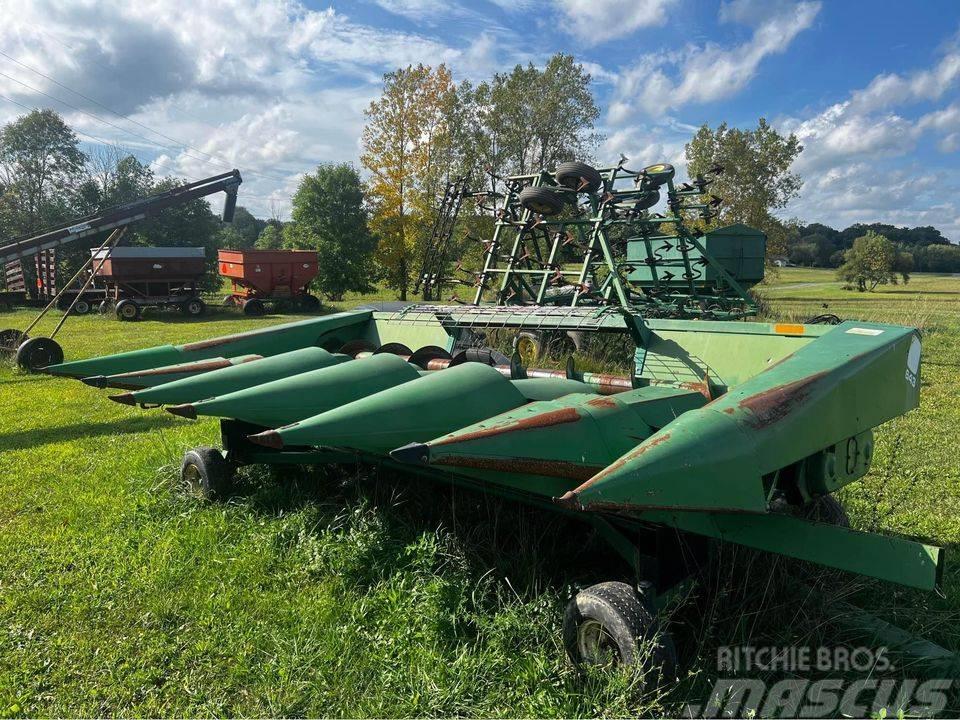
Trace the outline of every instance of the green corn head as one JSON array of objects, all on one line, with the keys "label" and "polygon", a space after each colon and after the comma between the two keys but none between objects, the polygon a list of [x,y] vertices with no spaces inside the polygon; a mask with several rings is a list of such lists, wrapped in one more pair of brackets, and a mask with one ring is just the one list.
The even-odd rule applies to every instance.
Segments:
[{"label": "green corn head", "polygon": [[[873,428],[917,406],[920,383],[920,339],[912,328],[850,321],[836,326],[664,319],[649,321],[623,308],[412,306],[397,312],[353,311],[180,346],[166,346],[51,366],[45,372],[127,390],[113,399],[146,407],[161,405],[180,417],[221,417],[227,459],[240,463],[328,463],[357,457],[447,479],[590,518],[602,518],[628,537],[634,527],[666,527],[684,533],[729,541],[917,587],[932,588],[938,581],[942,550],[915,541],[867,534],[812,521],[802,511],[810,502],[864,476],[871,464]],[[634,340],[633,369],[623,376],[528,368],[471,347],[476,326],[488,328],[574,330],[626,335]]]}]

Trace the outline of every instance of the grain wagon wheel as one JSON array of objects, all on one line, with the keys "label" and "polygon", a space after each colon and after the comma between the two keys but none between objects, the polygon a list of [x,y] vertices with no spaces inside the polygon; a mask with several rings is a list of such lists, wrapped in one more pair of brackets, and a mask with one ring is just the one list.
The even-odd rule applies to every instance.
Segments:
[{"label": "grain wagon wheel", "polygon": [[520,204],[526,209],[535,213],[545,216],[556,215],[562,211],[564,204],[562,198],[555,192],[548,188],[531,186],[525,188],[520,192],[519,197]]},{"label": "grain wagon wheel", "polygon": [[631,586],[621,582],[604,582],[582,590],[568,603],[563,620],[563,643],[571,660],[579,669],[587,666],[642,665],[662,679],[673,679],[676,669],[676,651],[671,636],[661,628],[652,604]]},{"label": "grain wagon wheel", "polygon": [[199,447],[186,452],[182,460],[180,478],[184,491],[190,496],[208,499],[217,499],[228,495],[233,486],[234,466],[226,460],[221,452],[215,448],[209,447]]},{"label": "grain wagon wheel", "polygon": [[300,297],[299,301],[301,309],[307,312],[314,312],[321,308],[321,300],[312,294],[305,294]]},{"label": "grain wagon wheel", "polygon": [[181,310],[187,315],[193,317],[198,317],[203,315],[206,310],[206,304],[199,298],[192,298],[181,305]]},{"label": "grain wagon wheel", "polygon": [[118,318],[122,321],[134,321],[139,319],[141,315],[141,308],[137,303],[131,300],[121,300],[116,306],[115,312]]},{"label": "grain wagon wheel", "polygon": [[581,162],[570,161],[562,163],[558,166],[555,174],[557,182],[561,185],[575,191],[593,193],[602,187],[603,179],[599,172],[591,166]]},{"label": "grain wagon wheel", "polygon": [[244,301],[242,305],[242,309],[244,314],[251,317],[264,315],[266,311],[265,306],[262,301],[256,298],[251,298]]},{"label": "grain wagon wheel", "polygon": [[88,314],[91,310],[91,304],[85,299],[79,298],[74,305],[72,312],[78,315],[84,315]]}]

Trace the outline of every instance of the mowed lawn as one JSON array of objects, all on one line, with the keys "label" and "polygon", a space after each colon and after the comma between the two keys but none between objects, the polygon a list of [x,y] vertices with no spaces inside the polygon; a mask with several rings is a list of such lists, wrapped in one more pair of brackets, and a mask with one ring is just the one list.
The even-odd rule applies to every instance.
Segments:
[{"label": "mowed lawn", "polygon": [[[684,679],[664,696],[643,688],[636,675],[608,673],[579,677],[564,659],[559,635],[562,608],[576,586],[612,577],[594,558],[604,548],[585,531],[553,517],[418,479],[361,468],[310,471],[245,468],[237,494],[224,503],[205,503],[181,496],[176,481],[181,455],[189,447],[218,443],[218,425],[110,403],[104,393],[74,381],[27,375],[5,365],[0,375],[0,716],[62,715],[332,715],[345,716],[476,715],[520,716],[647,715],[678,710],[684,701],[702,702],[714,676],[717,644],[810,642],[812,628],[782,620],[803,615],[787,596],[752,601],[748,624],[740,600],[708,615],[680,611],[678,626]],[[863,294],[842,290],[829,271],[785,269],[761,291],[774,316],[799,319],[822,313],[919,325],[924,335],[922,407],[880,429],[873,472],[841,495],[857,527],[893,531],[954,547],[960,540],[960,278],[917,274],[910,283]],[[250,319],[217,310],[201,321],[157,313],[134,325],[96,316],[70,319],[60,338],[70,359],[167,343],[181,343],[295,319],[292,315]],[[876,583],[850,584],[859,602],[885,618],[960,651],[960,563],[949,554],[944,598]],[[31,312],[0,313],[0,328],[25,326]]]}]

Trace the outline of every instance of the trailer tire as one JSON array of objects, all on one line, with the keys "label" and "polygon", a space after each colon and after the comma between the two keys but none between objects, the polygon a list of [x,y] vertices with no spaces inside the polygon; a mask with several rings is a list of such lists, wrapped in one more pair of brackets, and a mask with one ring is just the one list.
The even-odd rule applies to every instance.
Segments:
[{"label": "trailer tire", "polygon": [[850,520],[846,511],[837,499],[832,495],[825,495],[811,501],[803,506],[802,515],[807,519],[839,527],[850,528]]},{"label": "trailer tire", "polygon": [[303,311],[310,312],[314,312],[320,309],[321,305],[320,299],[311,294],[305,294],[300,297],[300,306]]},{"label": "trailer tire", "polygon": [[193,298],[183,303],[180,307],[182,311],[185,314],[192,317],[198,317],[203,315],[206,310],[206,306],[202,299],[198,298]]},{"label": "trailer tire", "polygon": [[182,486],[187,494],[196,497],[201,497],[208,500],[218,499],[228,495],[233,486],[234,469],[232,464],[227,461],[218,449],[211,447],[199,447],[188,451],[184,455],[181,466],[180,477]]},{"label": "trailer tire", "polygon": [[563,620],[563,639],[565,648],[571,660],[577,667],[605,665],[634,665],[641,664],[659,680],[673,679],[676,671],[676,651],[671,636],[661,628],[650,602],[629,585],[621,582],[604,582],[582,590],[568,603]]},{"label": "trailer tire", "polygon": [[557,168],[555,174],[557,183],[574,191],[592,193],[597,191],[603,184],[602,176],[594,167],[581,162],[571,161],[562,163]]},{"label": "trailer tire", "polygon": [[58,364],[63,362],[64,356],[61,346],[53,339],[42,337],[36,337],[27,340],[21,344],[17,350],[16,357],[17,363],[22,369],[30,371],[37,371],[49,366]]},{"label": "trailer tire", "polygon": [[244,301],[242,307],[243,313],[246,315],[251,317],[264,315],[266,311],[265,307],[262,301],[256,298],[252,298]]},{"label": "trailer tire", "polygon": [[112,305],[112,302],[108,299],[104,299],[98,306],[97,312],[101,315],[105,315],[109,313]]},{"label": "trailer tire", "polygon": [[89,313],[91,309],[90,303],[86,300],[82,298],[79,298],[74,305],[72,312],[78,315],[85,315]]},{"label": "trailer tire", "polygon": [[139,319],[141,315],[141,310],[139,305],[131,300],[127,299],[119,301],[115,308],[115,312],[118,319],[122,321],[135,321]]},{"label": "trailer tire", "polygon": [[520,193],[519,198],[520,204],[526,209],[532,212],[545,216],[550,216],[558,214],[563,210],[564,204],[562,198],[555,192],[549,188],[536,186],[525,187]]}]

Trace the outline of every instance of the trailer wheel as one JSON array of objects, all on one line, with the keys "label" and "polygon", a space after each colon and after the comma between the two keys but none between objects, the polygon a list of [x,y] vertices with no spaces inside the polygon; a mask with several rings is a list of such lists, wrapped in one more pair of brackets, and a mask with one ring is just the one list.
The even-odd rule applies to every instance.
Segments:
[{"label": "trailer wheel", "polygon": [[604,582],[582,590],[567,605],[563,622],[563,637],[565,649],[576,667],[592,666],[641,664],[660,678],[671,678],[675,676],[676,652],[671,636],[660,628],[654,610],[648,600],[627,584],[620,582]]},{"label": "trailer wheel", "polygon": [[301,309],[307,312],[314,312],[321,308],[321,300],[312,294],[305,294],[300,297],[300,303]]},{"label": "trailer wheel", "polygon": [[141,314],[141,310],[139,305],[133,301],[126,299],[117,303],[115,310],[118,319],[122,321],[134,321],[139,319]]},{"label": "trailer wheel", "polygon": [[186,452],[182,460],[180,476],[183,487],[188,495],[210,499],[216,499],[226,496],[230,491],[233,485],[233,467],[218,449],[211,447],[199,447]]},{"label": "trailer wheel", "polygon": [[81,298],[76,301],[73,307],[73,313],[80,315],[85,315],[89,313],[91,309],[90,303],[86,299]]},{"label": "trailer wheel", "polygon": [[555,175],[558,183],[570,189],[580,192],[594,192],[602,186],[603,180],[599,172],[591,166],[581,162],[563,162],[557,167]]},{"label": "trailer wheel", "polygon": [[804,505],[801,514],[807,519],[844,528],[850,528],[850,519],[840,502],[832,495],[824,495]]},{"label": "trailer wheel", "polygon": [[262,301],[256,298],[252,298],[244,301],[242,307],[243,313],[248,316],[261,316],[265,314],[265,307]]},{"label": "trailer wheel", "polygon": [[555,192],[548,188],[531,186],[525,188],[520,192],[519,197],[520,204],[526,209],[541,215],[546,216],[556,215],[561,212],[564,206],[562,198]]},{"label": "trailer wheel", "polygon": [[98,310],[97,310],[100,315],[105,315],[109,313],[112,306],[112,302],[108,299],[104,299],[98,306]]},{"label": "trailer wheel", "polygon": [[61,346],[53,339],[42,337],[35,337],[27,340],[20,345],[17,351],[16,358],[18,365],[25,370],[32,371],[40,370],[48,366],[63,363],[64,355]]},{"label": "trailer wheel", "polygon": [[187,316],[197,317],[201,316],[205,313],[206,307],[205,303],[199,298],[193,298],[180,305],[181,309]]}]

